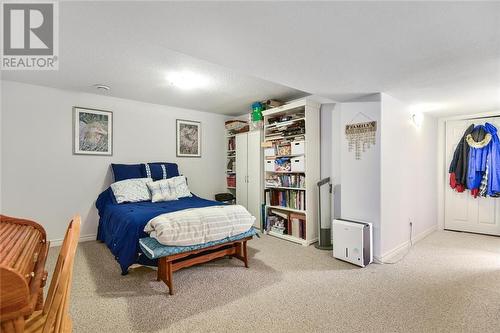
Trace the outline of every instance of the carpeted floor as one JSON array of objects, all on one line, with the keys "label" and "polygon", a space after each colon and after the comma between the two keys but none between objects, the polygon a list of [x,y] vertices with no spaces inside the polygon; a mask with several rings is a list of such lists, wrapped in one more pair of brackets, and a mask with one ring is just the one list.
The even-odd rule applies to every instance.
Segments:
[{"label": "carpeted floor", "polygon": [[[72,314],[75,332],[224,332],[228,331],[249,332],[500,332],[500,238],[442,231],[434,233],[415,245],[407,257],[395,265],[383,265],[373,264],[363,269],[332,259],[329,252],[318,251],[313,247],[304,247],[266,236],[250,242],[250,269],[245,269],[239,260],[224,259],[174,273],[176,295],[169,296],[163,283],[156,281],[154,269],[142,267],[132,270],[128,276],[121,276],[119,268],[108,249],[103,244],[96,242],[81,243],[77,253],[72,291]],[[51,272],[59,249],[52,247],[47,269]]]}]

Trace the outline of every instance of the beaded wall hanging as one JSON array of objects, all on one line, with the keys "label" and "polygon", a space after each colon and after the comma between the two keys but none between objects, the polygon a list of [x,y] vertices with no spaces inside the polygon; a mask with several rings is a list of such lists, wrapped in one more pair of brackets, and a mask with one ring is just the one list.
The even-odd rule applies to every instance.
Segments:
[{"label": "beaded wall hanging", "polygon": [[376,139],[377,121],[370,121],[359,123],[347,124],[345,128],[345,132],[348,143],[348,151],[351,152],[354,150],[356,160],[361,160],[361,154],[367,151],[370,147],[376,143]]}]

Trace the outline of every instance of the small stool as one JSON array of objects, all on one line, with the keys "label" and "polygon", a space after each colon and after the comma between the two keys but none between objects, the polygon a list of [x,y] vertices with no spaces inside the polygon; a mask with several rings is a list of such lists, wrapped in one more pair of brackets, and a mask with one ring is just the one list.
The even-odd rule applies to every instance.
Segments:
[{"label": "small stool", "polygon": [[220,194],[215,194],[215,200],[223,203],[230,204],[236,204],[236,199],[234,195],[230,193],[218,193]]}]

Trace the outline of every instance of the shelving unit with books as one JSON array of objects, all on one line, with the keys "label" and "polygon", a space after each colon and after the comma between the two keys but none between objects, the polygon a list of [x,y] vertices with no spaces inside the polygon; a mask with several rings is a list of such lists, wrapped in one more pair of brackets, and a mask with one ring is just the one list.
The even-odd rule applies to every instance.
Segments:
[{"label": "shelving unit with books", "polygon": [[235,197],[236,195],[236,154],[235,135],[227,131],[226,138],[226,170],[227,188],[229,192],[231,192]]},{"label": "shelving unit with books", "polygon": [[317,241],[317,195],[316,184],[320,177],[320,145],[319,120],[320,104],[308,99],[302,99],[263,112],[264,120],[264,141],[262,145],[264,152],[264,179],[265,229],[270,235],[307,246]]}]

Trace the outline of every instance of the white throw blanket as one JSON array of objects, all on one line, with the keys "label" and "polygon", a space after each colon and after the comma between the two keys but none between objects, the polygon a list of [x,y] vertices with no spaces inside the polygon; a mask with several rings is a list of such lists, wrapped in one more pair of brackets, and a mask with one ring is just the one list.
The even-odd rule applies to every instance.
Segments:
[{"label": "white throw blanket", "polygon": [[148,233],[160,243],[164,245],[173,246],[186,246],[200,244],[221,239],[239,234],[248,231],[254,223],[255,219],[243,206],[237,205],[226,205],[222,206],[217,206],[189,209],[160,215],[150,220],[145,227],[144,231]]}]

